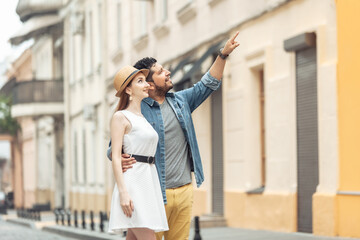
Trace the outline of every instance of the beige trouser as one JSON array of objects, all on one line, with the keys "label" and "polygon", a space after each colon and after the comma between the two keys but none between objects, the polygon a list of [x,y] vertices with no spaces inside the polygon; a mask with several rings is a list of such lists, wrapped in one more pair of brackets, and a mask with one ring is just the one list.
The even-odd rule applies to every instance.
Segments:
[{"label": "beige trouser", "polygon": [[169,230],[165,232],[160,232],[156,233],[156,239],[161,240],[164,235],[165,240],[188,240],[189,238],[190,225],[191,219],[193,199],[193,187],[191,183],[180,187],[172,189],[166,189],[167,204],[165,206]]}]

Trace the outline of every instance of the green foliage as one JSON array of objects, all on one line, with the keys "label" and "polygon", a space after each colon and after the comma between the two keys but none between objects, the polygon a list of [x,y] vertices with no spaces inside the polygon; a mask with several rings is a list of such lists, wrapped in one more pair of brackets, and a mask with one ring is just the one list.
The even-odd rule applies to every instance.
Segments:
[{"label": "green foliage", "polygon": [[0,133],[4,133],[8,134],[15,135],[20,128],[19,124],[18,123],[15,119],[11,117],[11,98],[3,96],[0,95]]}]

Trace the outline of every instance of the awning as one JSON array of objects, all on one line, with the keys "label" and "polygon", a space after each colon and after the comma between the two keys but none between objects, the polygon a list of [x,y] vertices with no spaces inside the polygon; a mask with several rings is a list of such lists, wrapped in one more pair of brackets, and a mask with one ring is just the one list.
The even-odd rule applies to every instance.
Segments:
[{"label": "awning", "polygon": [[200,70],[200,68],[202,64],[209,56],[218,51],[223,44],[224,44],[223,41],[221,41],[214,44],[198,59],[189,71],[186,72],[179,82],[175,83],[177,84],[181,84],[185,81],[186,81],[194,75],[199,68]]},{"label": "awning", "polygon": [[61,17],[55,14],[50,14],[52,15],[46,15],[33,17],[24,23],[21,29],[9,39],[10,43],[13,45],[18,45],[27,40],[37,35],[45,33],[49,30],[49,28],[61,22],[62,21]]}]

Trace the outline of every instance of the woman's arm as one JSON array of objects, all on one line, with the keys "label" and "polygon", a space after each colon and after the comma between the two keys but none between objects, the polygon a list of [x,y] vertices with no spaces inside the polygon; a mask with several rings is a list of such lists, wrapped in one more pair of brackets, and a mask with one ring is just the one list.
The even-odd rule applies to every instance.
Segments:
[{"label": "woman's arm", "polygon": [[111,122],[111,127],[112,149],[112,165],[113,171],[119,192],[121,208],[123,209],[124,213],[127,217],[131,217],[132,213],[134,209],[133,203],[129,195],[124,182],[122,167],[122,161],[121,157],[122,151],[123,138],[125,134],[130,127],[130,123],[126,118],[121,112],[116,112],[113,116]]}]

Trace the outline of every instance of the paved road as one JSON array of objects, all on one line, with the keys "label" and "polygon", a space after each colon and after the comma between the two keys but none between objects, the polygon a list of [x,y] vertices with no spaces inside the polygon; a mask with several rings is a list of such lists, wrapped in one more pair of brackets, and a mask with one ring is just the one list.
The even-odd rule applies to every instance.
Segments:
[{"label": "paved road", "polygon": [[[333,237],[325,237],[315,236],[311,234],[295,233],[284,233],[267,231],[232,228],[226,227],[228,228],[207,228],[201,229],[201,236],[203,240],[355,240],[355,238]],[[97,232],[98,231],[93,232],[88,229],[84,230],[80,229],[75,229],[74,227],[60,226],[53,226],[52,228],[59,230],[63,229],[63,231],[57,231],[60,235],[55,234],[22,226],[17,224],[10,223],[3,220],[0,214],[0,239],[3,240],[43,240],[71,240],[76,238],[71,238],[61,237],[67,232],[71,232],[75,234],[75,236],[82,236],[82,239],[88,239],[89,233],[93,238],[91,239],[98,238],[94,235],[98,234],[107,239],[118,239],[116,240],[125,239],[120,236],[112,236],[108,234]],[[194,229],[191,229],[189,240],[193,240],[194,236]],[[23,221],[19,221],[21,224]]]},{"label": "paved road", "polygon": [[3,240],[74,240],[71,238],[61,237],[61,236],[54,234],[43,232],[38,230],[25,227],[22,226],[17,224],[13,224],[0,219],[0,239]]}]

